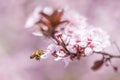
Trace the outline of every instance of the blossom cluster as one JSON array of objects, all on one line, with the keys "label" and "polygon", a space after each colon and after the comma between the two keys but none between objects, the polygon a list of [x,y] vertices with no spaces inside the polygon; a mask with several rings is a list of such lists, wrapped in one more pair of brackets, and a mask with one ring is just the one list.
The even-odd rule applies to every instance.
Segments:
[{"label": "blossom cluster", "polygon": [[109,36],[105,31],[100,28],[97,28],[92,26],[87,23],[87,19],[84,16],[80,15],[76,12],[67,8],[63,9],[47,7],[41,8],[43,7],[37,7],[34,11],[33,13],[28,20],[26,24],[26,28],[35,27],[36,27],[36,31],[32,33],[34,34],[32,35],[39,36],[46,36],[55,41],[55,43],[50,43],[52,44],[48,45],[47,49],[42,52],[45,54],[40,55],[40,58],[47,58],[50,56],[54,56],[54,60],[57,61],[61,60],[65,62],[66,66],[70,61],[75,60],[79,60],[84,57],[89,56],[97,52],[102,52],[106,47],[110,46],[110,43]]}]

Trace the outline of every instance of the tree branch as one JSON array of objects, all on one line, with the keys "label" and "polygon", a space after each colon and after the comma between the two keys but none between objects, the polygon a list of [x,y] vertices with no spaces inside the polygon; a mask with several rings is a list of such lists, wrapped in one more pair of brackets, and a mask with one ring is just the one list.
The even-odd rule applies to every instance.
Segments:
[{"label": "tree branch", "polygon": [[95,53],[103,55],[108,56],[111,58],[120,58],[120,55],[114,55],[104,52],[93,52]]}]

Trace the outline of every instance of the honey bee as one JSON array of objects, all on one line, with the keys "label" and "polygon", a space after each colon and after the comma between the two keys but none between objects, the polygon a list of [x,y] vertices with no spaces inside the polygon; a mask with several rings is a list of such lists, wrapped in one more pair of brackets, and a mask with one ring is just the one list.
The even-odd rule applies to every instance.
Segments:
[{"label": "honey bee", "polygon": [[30,57],[30,59],[34,59],[35,57],[36,60],[40,60],[40,56],[44,54],[45,53],[41,50],[37,50],[37,51],[32,53]]}]

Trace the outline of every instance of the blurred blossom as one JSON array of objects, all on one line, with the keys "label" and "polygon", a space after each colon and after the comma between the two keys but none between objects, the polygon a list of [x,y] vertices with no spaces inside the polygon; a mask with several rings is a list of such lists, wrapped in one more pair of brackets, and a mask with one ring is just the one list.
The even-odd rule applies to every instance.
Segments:
[{"label": "blurred blossom", "polygon": [[39,12],[43,9],[39,6],[37,7],[36,7],[34,11],[33,12],[33,13],[28,19],[25,25],[26,28],[29,28],[34,26],[35,24],[39,19],[40,18],[42,17],[39,15]]},{"label": "blurred blossom", "polygon": [[71,24],[75,27],[76,26],[78,28],[83,28],[87,26],[87,22],[86,21],[87,19],[86,18],[75,11],[70,9],[71,8],[66,8],[63,16],[63,20],[68,20],[72,23],[69,24]]}]

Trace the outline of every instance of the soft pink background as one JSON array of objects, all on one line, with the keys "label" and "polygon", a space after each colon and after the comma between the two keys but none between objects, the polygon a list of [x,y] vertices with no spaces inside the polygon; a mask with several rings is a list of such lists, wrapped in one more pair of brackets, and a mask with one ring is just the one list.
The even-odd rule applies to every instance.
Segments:
[{"label": "soft pink background", "polygon": [[[66,68],[64,68],[64,63],[62,62],[55,62],[51,59],[38,61],[32,60],[29,59],[30,54],[34,51],[38,49],[44,49],[47,45],[49,42],[44,38],[36,37],[32,35],[31,34],[31,30],[24,29],[24,25],[27,18],[34,8],[39,5],[44,6],[68,6],[77,11],[88,19],[88,23],[93,25],[97,27],[100,27],[107,31],[111,36],[111,41],[116,41],[116,42],[120,48],[120,28],[119,30],[120,24],[120,0],[0,0],[0,80],[120,80],[120,73],[115,73],[112,69],[111,67],[106,68],[105,66],[98,71],[93,72],[90,68],[92,65],[94,60],[98,58],[99,57],[94,56],[70,63],[70,65]],[[114,45],[107,50],[114,54],[119,54]],[[115,60],[114,59],[113,64],[119,66],[120,69],[120,60]]]}]

